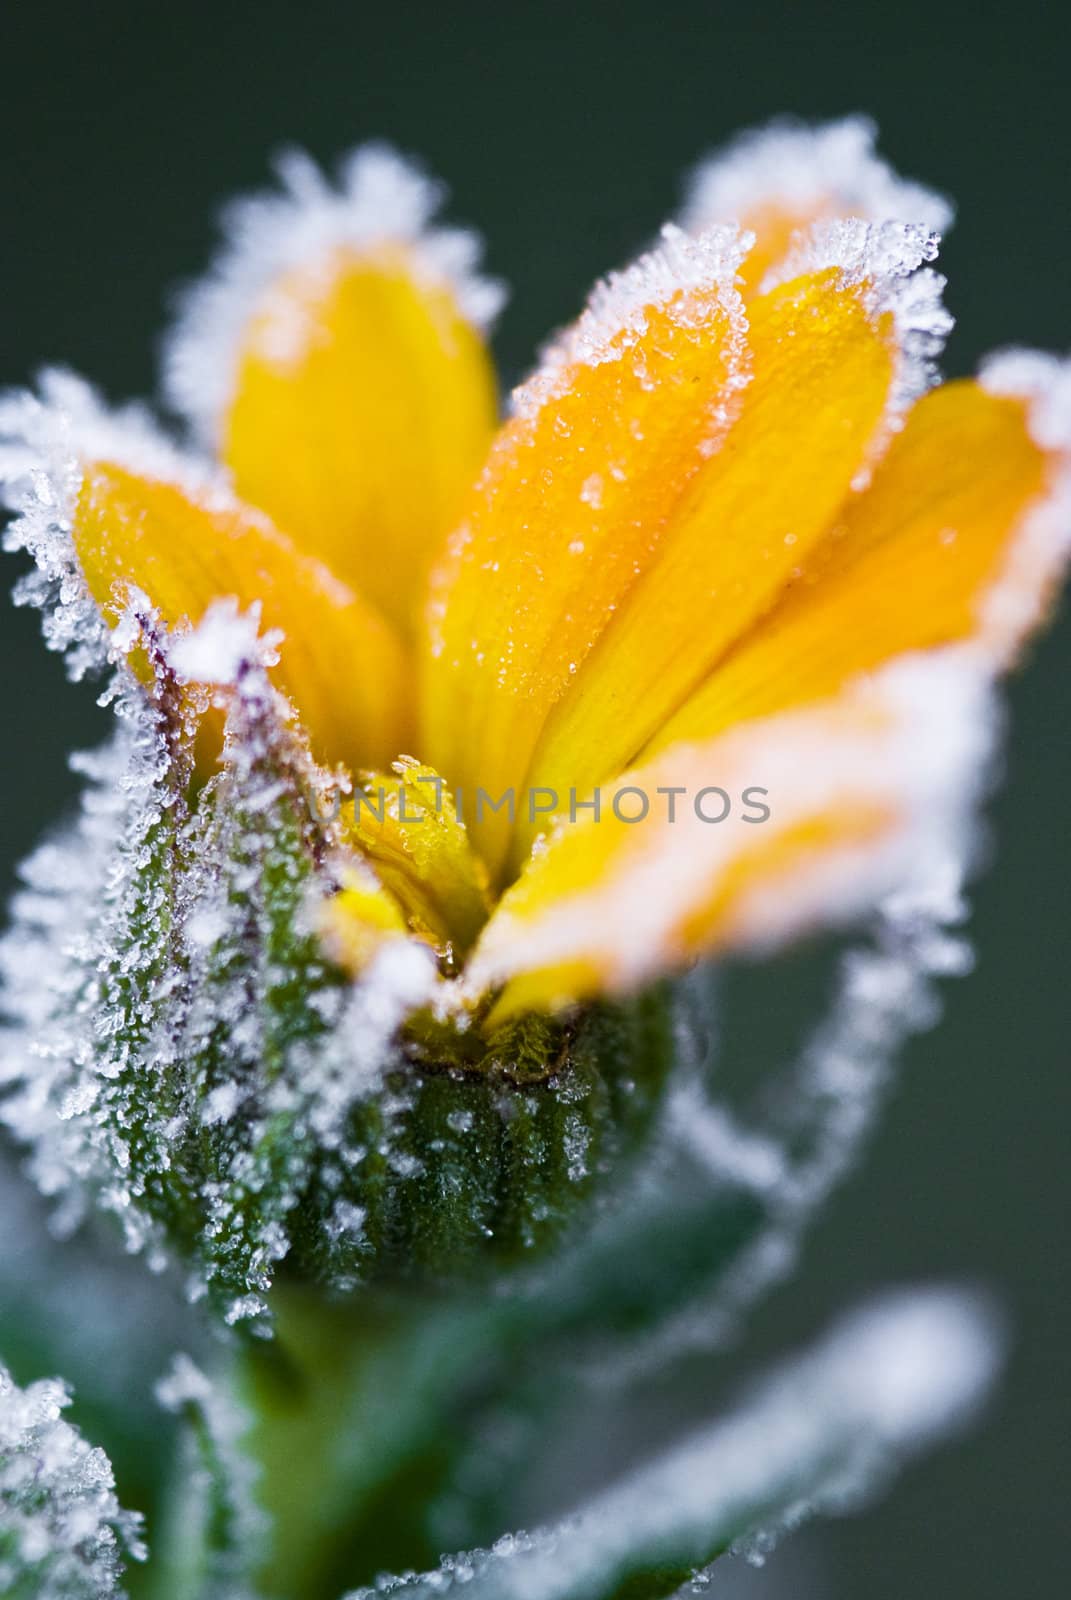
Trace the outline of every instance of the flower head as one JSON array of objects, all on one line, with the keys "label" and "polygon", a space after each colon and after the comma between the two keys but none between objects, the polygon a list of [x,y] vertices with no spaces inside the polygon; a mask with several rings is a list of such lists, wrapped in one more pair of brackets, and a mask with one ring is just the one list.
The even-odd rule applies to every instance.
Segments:
[{"label": "flower head", "polygon": [[[231,247],[206,285],[192,294],[169,350],[169,390],[220,467],[185,458],[131,419],[98,414],[89,396],[53,382],[45,417],[21,425],[33,442],[68,427],[65,496],[77,566],[106,623],[114,627],[137,590],[169,630],[197,627],[222,599],[250,607],[280,636],[277,673],[318,759],[363,777],[366,794],[345,832],[346,886],[323,920],[330,945],[350,961],[407,926],[432,943],[476,947],[467,994],[523,977],[525,1003],[559,1003],[627,983],[709,946],[778,935],[873,896],[892,851],[963,782],[965,697],[1008,662],[1045,602],[1063,542],[1028,536],[1062,486],[1069,426],[1038,423],[1060,378],[1027,358],[933,391],[933,359],[950,324],[932,268],[945,203],[896,179],[872,154],[867,126],[851,122],[816,131],[775,127],[699,171],[685,218],[650,254],[598,286],[580,321],[552,344],[496,436],[483,326],[500,295],[476,273],[472,238],[432,228],[433,187],[383,149],[359,151],[333,188],[299,157],[284,162],[285,193],[234,210]],[[770,816],[705,821],[692,802],[702,786],[760,788]],[[660,797],[686,779],[672,825]]]},{"label": "flower head", "polygon": [[[132,667],[123,694],[150,702],[174,763],[156,800],[138,848],[150,859],[165,815],[186,808],[182,852],[224,851],[234,878],[219,905],[192,877],[169,904],[200,993],[191,1024],[205,1045],[241,942],[227,914],[268,917],[268,977],[336,998],[331,974],[358,975],[364,1028],[387,1038],[410,1018],[411,1038],[469,1063],[504,1024],[632,991],[702,954],[771,944],[860,912],[961,854],[989,741],[991,688],[1046,611],[1068,545],[1071,378],[1050,359],[1021,353],[989,363],[978,380],[936,385],[935,361],[950,325],[933,263],[948,206],[878,161],[865,123],[814,130],[780,127],[751,138],[695,175],[687,211],[646,256],[598,285],[576,324],[553,341],[498,428],[484,333],[501,295],[478,271],[474,239],[434,225],[435,187],[385,150],[359,151],[332,187],[303,158],[286,159],[281,194],[236,208],[225,253],[208,282],[190,295],[168,351],[168,391],[196,446],[172,446],[140,411],[110,414],[75,380],[55,375],[2,410],[20,542],[35,554],[51,637],[82,667],[109,654]],[[244,1093],[234,1072],[213,1089],[220,1118]],[[257,1035],[250,1060],[293,1044]],[[301,969],[280,971],[297,929]]]}]

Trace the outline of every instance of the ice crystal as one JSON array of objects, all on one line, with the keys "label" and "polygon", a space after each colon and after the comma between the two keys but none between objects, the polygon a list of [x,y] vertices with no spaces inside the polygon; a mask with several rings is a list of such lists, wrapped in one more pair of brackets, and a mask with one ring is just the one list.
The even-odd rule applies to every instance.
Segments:
[{"label": "ice crystal", "polygon": [[31,555],[36,568],[16,584],[15,603],[34,606],[41,612],[46,644],[64,654],[72,678],[100,670],[136,642],[137,615],[131,611],[125,626],[110,632],[85,580],[71,534],[86,461],[111,461],[147,478],[175,483],[208,509],[234,509],[235,500],[224,475],[207,461],[177,449],[160,429],[148,409],[135,403],[111,411],[87,382],[63,370],[48,369],[41,376],[37,394],[26,392],[0,396],[0,475],[5,503],[15,514],[4,533],[4,548]]},{"label": "ice crystal", "polygon": [[102,1600],[120,1596],[124,1557],[144,1559],[140,1516],[119,1508],[110,1462],[102,1450],[90,1446],[61,1414],[72,1400],[67,1386],[59,1380],[42,1380],[20,1390],[0,1364],[0,1591],[10,1600]]},{"label": "ice crystal", "polygon": [[[819,923],[853,920],[897,884],[916,880],[921,863],[941,860],[974,837],[973,810],[996,729],[992,690],[970,649],[951,649],[923,660],[907,656],[877,670],[852,690],[858,710],[871,705],[881,716],[865,742],[857,723],[826,718],[822,707],[769,719],[755,744],[754,725],[744,724],[726,734],[719,753],[723,775],[737,768],[779,797],[779,820],[835,813],[856,798],[884,804],[895,793],[900,811],[900,823],[861,849],[832,850],[795,879],[788,873],[742,897],[735,913],[735,940],[764,952]],[[465,980],[475,992],[527,967],[564,967],[596,948],[614,959],[606,981],[625,991],[656,976],[694,897],[697,872],[715,884],[722,860],[731,860],[734,841],[728,830],[706,830],[686,817],[657,855],[637,849],[622,860],[610,881],[595,880],[541,908],[539,916],[511,915],[507,903],[469,964]],[[672,770],[678,782],[685,768],[679,759]]]},{"label": "ice crystal", "polygon": [[169,640],[166,651],[168,663],[182,681],[221,686],[236,686],[243,671],[250,663],[275,664],[281,634],[260,638],[259,606],[254,606],[247,615],[240,614],[236,600],[219,600],[208,608],[198,626]]},{"label": "ice crystal", "polygon": [[871,220],[913,222],[939,233],[946,231],[954,217],[950,201],[924,186],[901,179],[875,152],[876,126],[869,118],[855,116],[814,128],[788,119],[742,134],[722,152],[703,162],[692,175],[682,223],[693,231],[716,222],[738,221],[766,208],[781,207],[788,213],[817,215],[826,212]]},{"label": "ice crystal", "polygon": [[[202,440],[212,443],[231,393],[250,307],[261,303],[287,274],[308,264],[322,264],[340,249],[367,255],[385,242],[410,248],[414,270],[428,281],[451,287],[464,314],[479,328],[492,323],[505,298],[503,285],[479,273],[481,247],[477,236],[463,229],[431,226],[445,190],[385,145],[371,144],[355,150],[339,164],[337,184],[332,184],[303,152],[284,152],[277,164],[281,190],[232,201],[224,213],[226,244],[210,276],[185,295],[180,318],[167,349],[166,386],[174,407],[190,419]],[[277,325],[272,333],[282,357],[298,330]]]},{"label": "ice crystal", "polygon": [[[316,1048],[347,1007],[340,979],[320,959],[312,931],[303,931],[303,906],[323,872],[303,791],[317,776],[250,646],[250,634],[232,618],[224,637],[240,682],[232,698],[223,768],[191,808],[186,797],[192,757],[166,691],[149,698],[121,676],[113,694],[121,724],[110,748],[77,763],[90,782],[80,818],[27,862],[10,932],[0,948],[8,1023],[3,1041],[4,1120],[21,1141],[33,1146],[32,1167],[40,1185],[74,1222],[89,1194],[121,1220],[129,1246],[161,1259],[169,1239],[193,1256],[195,1285],[219,1287],[235,1317],[257,1313],[276,1262],[289,1248],[285,1222],[311,1177],[319,1101],[330,1094],[333,1116],[344,1110],[336,1065]],[[365,1033],[366,1073],[351,1078],[351,1100],[376,1088],[374,1036]],[[207,645],[192,635],[175,652],[187,668]],[[393,987],[379,972],[376,1004],[386,1007]]]},{"label": "ice crystal", "polygon": [[[1030,624],[1030,595],[1042,591],[1051,602],[1071,545],[1071,470],[1065,465],[1057,469],[1046,494],[1031,510],[1005,564],[1004,571],[986,599],[983,619],[997,641],[1013,654]],[[1071,446],[1071,361],[1031,350],[1008,350],[990,357],[983,365],[979,382],[991,392],[1026,403],[1032,436],[1041,448],[1055,452],[1055,460],[1066,464]]]},{"label": "ice crystal", "polygon": [[201,1593],[223,1600],[256,1600],[254,1590],[246,1584],[247,1575],[261,1554],[268,1521],[255,1502],[256,1468],[241,1447],[251,1421],[231,1395],[212,1381],[185,1353],[174,1357],[170,1371],[156,1384],[156,1398],[164,1409],[184,1418],[188,1423],[184,1513],[181,1536],[187,1545],[197,1542],[205,1554]]}]

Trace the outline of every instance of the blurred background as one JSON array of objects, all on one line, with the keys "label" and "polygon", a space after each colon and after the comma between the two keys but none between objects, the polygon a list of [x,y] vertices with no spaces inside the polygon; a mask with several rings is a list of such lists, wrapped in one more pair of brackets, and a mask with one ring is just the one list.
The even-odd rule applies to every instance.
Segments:
[{"label": "blurred background", "polygon": [[[1063,349],[1071,345],[1071,147],[1067,124],[1069,36],[1057,7],[861,2],[849,7],[768,0],[760,6],[616,0],[614,4],[225,3],[52,5],[5,5],[0,22],[0,216],[3,222],[0,382],[20,385],[44,362],[65,362],[95,378],[112,399],[154,391],[157,342],[174,284],[199,273],[215,244],[214,211],[229,194],[262,184],[271,152],[296,141],[327,162],[357,140],[382,136],[425,159],[452,187],[451,215],[483,229],[490,268],[513,286],[496,342],[507,384],[520,377],[545,332],[573,316],[592,278],[635,253],[678,202],[683,173],[736,129],[787,112],[818,119],[864,110],[880,122],[882,152],[902,171],[951,193],[960,217],[942,255],[956,327],[945,368],[963,374],[991,347],[1013,341]],[[974,1434],[916,1467],[878,1508],[792,1540],[761,1576],[726,1569],[712,1594],[889,1600],[916,1593],[989,1599],[1057,1593],[1071,1565],[1071,1433],[1068,1133],[1071,1129],[1067,956],[1071,945],[1066,819],[1071,798],[1071,741],[1067,740],[1071,629],[1065,617],[1012,687],[1007,780],[990,810],[996,850],[975,894],[976,973],[948,988],[944,1026],[916,1043],[869,1159],[810,1239],[803,1276],[752,1319],[740,1371],[814,1333],[839,1305],[887,1282],[959,1277],[994,1289],[1008,1310],[1014,1336],[1012,1362],[997,1402]],[[0,795],[0,883],[7,896],[21,858],[76,793],[65,757],[107,731],[90,689],[71,687],[40,644],[36,617],[7,609],[0,632],[0,716],[6,775]],[[58,1258],[48,1284],[37,1267],[34,1204],[2,1188],[0,1209],[0,1347],[23,1381],[53,1368],[63,1349],[40,1329],[85,1314],[86,1273]],[[125,1272],[104,1293],[143,1339],[144,1358],[104,1383],[108,1338],[94,1345],[99,1397],[150,1376],[155,1319],[179,1317]],[[103,1422],[97,1432],[125,1473],[145,1438],[116,1440]],[[777,1004],[777,967],[744,989],[757,1011]],[[47,1317],[24,1315],[32,1296],[47,1296]]]}]

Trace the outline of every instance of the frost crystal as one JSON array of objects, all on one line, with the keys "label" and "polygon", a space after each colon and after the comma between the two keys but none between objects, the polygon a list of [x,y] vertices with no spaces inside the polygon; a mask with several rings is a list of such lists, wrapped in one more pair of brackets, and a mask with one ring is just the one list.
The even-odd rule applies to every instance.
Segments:
[{"label": "frost crystal", "polygon": [[[950,649],[925,659],[904,657],[878,670],[852,690],[857,708],[872,706],[879,714],[867,732],[861,722],[830,720],[821,706],[785,713],[761,725],[745,723],[725,735],[719,751],[722,779],[735,768],[779,796],[779,823],[829,813],[856,799],[884,804],[895,795],[898,824],[861,850],[833,851],[794,878],[788,871],[740,899],[733,934],[738,945],[765,951],[815,924],[852,920],[924,862],[939,859],[973,837],[972,808],[996,728],[990,687],[970,650]],[[559,897],[532,917],[509,912],[509,900],[469,963],[465,980],[476,990],[526,968],[564,966],[596,948],[602,952],[609,984],[623,991],[654,978],[694,897],[698,876],[712,891],[734,854],[728,831],[706,830],[686,818],[656,855],[638,848],[622,856],[615,872]],[[676,782],[688,782],[686,759],[693,759],[696,788],[703,782],[703,757],[679,746],[671,770]]]},{"label": "frost crystal", "polygon": [[650,309],[681,299],[678,316],[687,323],[690,294],[704,307],[715,296],[727,320],[727,400],[748,382],[746,327],[743,304],[736,287],[736,274],[755,237],[734,227],[714,227],[694,239],[672,224],[665,225],[659,246],[597,284],[582,315],[568,331],[547,347],[535,372],[512,393],[513,411],[527,417],[568,390],[576,364],[593,366],[622,358],[645,333]]},{"label": "frost crystal", "polygon": [[430,225],[444,198],[444,189],[386,146],[373,144],[356,149],[339,166],[337,186],[328,181],[313,161],[299,151],[286,152],[277,163],[282,192],[250,196],[229,204],[223,216],[227,243],[210,275],[185,295],[181,316],[167,348],[165,382],[172,404],[191,420],[203,441],[214,443],[220,419],[229,402],[249,313],[290,271],[326,260],[340,248],[369,253],[385,243],[410,246],[413,269],[432,283],[450,286],[463,313],[479,328],[491,325],[505,298],[502,285],[479,274],[481,246],[477,236],[465,230]]},{"label": "frost crystal", "polygon": [[217,601],[208,608],[198,626],[169,640],[166,647],[167,660],[182,681],[188,682],[235,687],[243,670],[252,664],[274,665],[278,657],[277,647],[282,635],[275,633],[266,638],[259,637],[259,603],[243,616],[234,599]]},{"label": "frost crystal", "polygon": [[[918,223],[872,222],[850,219],[818,223],[808,232],[797,236],[794,248],[766,277],[760,287],[765,291],[803,274],[838,268],[843,287],[863,286],[873,316],[891,315],[895,326],[896,371],[888,413],[888,424],[894,427],[912,402],[938,379],[936,363],[954,321],[941,301],[947,279],[926,265],[937,257],[939,236]],[[883,450],[887,435],[875,447]]]},{"label": "frost crystal", "polygon": [[208,509],[233,509],[235,500],[221,472],[206,461],[176,449],[143,406],[133,404],[111,411],[89,384],[67,372],[51,368],[41,375],[38,394],[16,393],[0,397],[0,480],[5,504],[16,514],[4,533],[4,549],[28,552],[37,568],[16,585],[15,603],[33,605],[41,611],[46,644],[65,655],[69,672],[75,678],[100,669],[135,643],[140,621],[133,611],[124,626],[110,634],[83,576],[72,537],[72,526],[86,461],[117,463],[142,476],[177,484]]},{"label": "frost crystal", "polygon": [[743,134],[722,152],[702,163],[692,175],[682,224],[693,231],[717,222],[739,221],[766,207],[779,207],[793,214],[815,215],[826,212],[878,221],[890,219],[919,223],[929,230],[944,233],[952,222],[953,210],[949,201],[925,187],[902,179],[875,153],[876,127],[867,117],[851,117],[816,128],[788,120]]},{"label": "frost crystal", "polygon": [[1030,511],[1006,561],[1003,573],[986,598],[982,620],[1007,655],[1014,656],[1019,642],[1034,625],[1038,592],[1051,602],[1071,548],[1071,471],[1066,464],[1071,453],[1071,361],[1028,350],[1010,350],[993,355],[982,366],[979,382],[992,393],[1025,402],[1032,436],[1041,449],[1053,452],[1055,479],[1037,505]]},{"label": "frost crystal", "polygon": [[67,1386],[58,1380],[42,1380],[20,1390],[0,1364],[0,1591],[9,1600],[104,1600],[122,1595],[123,1556],[143,1561],[146,1553],[140,1538],[141,1516],[119,1508],[111,1466],[103,1450],[91,1447],[61,1415],[72,1399]]},{"label": "frost crystal", "polygon": [[[78,822],[31,857],[0,954],[6,1014],[0,1082],[9,1086],[2,1116],[18,1139],[32,1147],[32,1169],[43,1191],[61,1201],[68,1223],[76,1220],[89,1194],[121,1220],[129,1246],[162,1261],[166,1241],[178,1242],[194,1260],[194,1284],[226,1296],[233,1319],[258,1314],[276,1262],[288,1251],[287,1219],[317,1171],[317,1128],[377,1088],[389,1040],[367,1029],[359,1041],[365,1064],[340,1086],[341,1067],[326,1044],[329,1027],[361,1003],[323,963],[302,917],[306,898],[327,891],[310,839],[314,828],[302,795],[320,777],[286,724],[287,710],[250,654],[251,636],[240,627],[243,660],[230,710],[223,771],[206,786],[194,811],[186,801],[190,759],[166,693],[149,700],[121,676],[115,694],[120,730],[111,748],[77,763],[91,781]],[[393,982],[380,981],[375,1005],[388,1011]]]}]

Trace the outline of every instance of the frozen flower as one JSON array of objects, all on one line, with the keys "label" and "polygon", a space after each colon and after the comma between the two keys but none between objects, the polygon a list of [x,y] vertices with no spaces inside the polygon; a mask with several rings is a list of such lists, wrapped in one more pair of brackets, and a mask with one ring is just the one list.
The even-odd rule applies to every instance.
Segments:
[{"label": "frozen flower", "polygon": [[[229,904],[251,918],[266,894],[307,871],[309,892],[268,913],[260,978],[292,996],[321,962],[356,977],[362,1038],[389,1038],[418,1010],[427,1054],[443,1036],[488,1038],[498,1025],[633,991],[702,954],[765,946],[858,914],[961,854],[991,734],[990,688],[1046,613],[1068,544],[1071,377],[1057,361],[1020,352],[988,364],[979,379],[938,385],[934,363],[950,325],[933,262],[948,207],[877,160],[868,126],[852,122],[817,131],[782,127],[751,138],[697,174],[686,214],[649,253],[597,286],[577,323],[554,339],[499,427],[485,330],[501,298],[470,235],[434,226],[435,187],[381,148],[358,151],[332,186],[303,158],[284,162],[282,192],[235,207],[222,260],[189,298],[168,350],[168,391],[195,444],[173,445],[141,411],[110,412],[65,375],[2,409],[19,541],[37,557],[51,640],[71,650],[74,667],[125,657],[153,705],[180,773],[138,837],[142,879],[158,856],[161,818],[193,808],[183,859],[227,854]],[[216,1002],[252,938],[201,885],[150,906],[155,931],[185,917],[185,970],[205,980],[186,1019],[201,1047],[224,1027],[257,1070],[294,1041],[251,1036],[250,1008]],[[362,1080],[351,1063],[300,1126],[322,1134]],[[310,808],[285,824],[295,852],[279,854],[279,799],[302,788]],[[299,972],[279,965],[290,918],[313,942]],[[245,1079],[218,1066],[230,1115],[241,1114]],[[198,792],[216,796],[218,815],[197,832]],[[146,993],[159,1005],[166,951]],[[112,994],[127,1003],[122,953]],[[171,1033],[167,1064],[190,1061]],[[426,1151],[396,1159],[413,1176]]]}]

